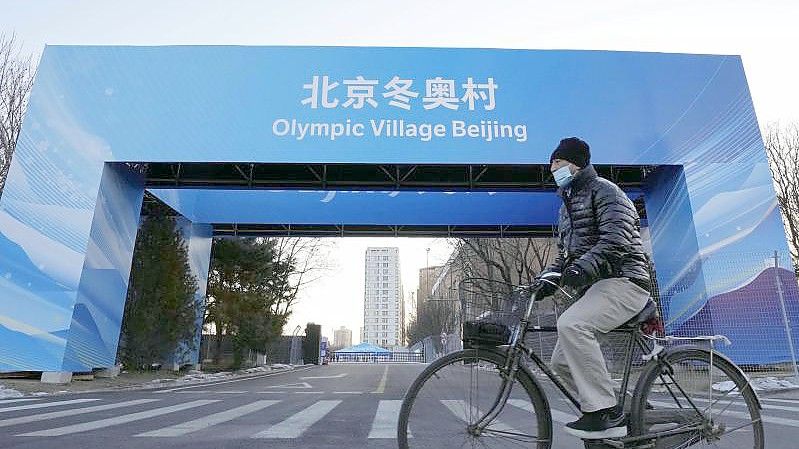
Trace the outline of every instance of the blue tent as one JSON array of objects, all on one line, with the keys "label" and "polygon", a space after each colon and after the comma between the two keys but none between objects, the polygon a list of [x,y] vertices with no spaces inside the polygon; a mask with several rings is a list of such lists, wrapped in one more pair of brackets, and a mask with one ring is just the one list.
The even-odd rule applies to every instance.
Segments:
[{"label": "blue tent", "polygon": [[359,353],[382,354],[386,354],[391,352],[381,347],[376,346],[369,343],[364,342],[353,346],[336,351],[335,353]]}]

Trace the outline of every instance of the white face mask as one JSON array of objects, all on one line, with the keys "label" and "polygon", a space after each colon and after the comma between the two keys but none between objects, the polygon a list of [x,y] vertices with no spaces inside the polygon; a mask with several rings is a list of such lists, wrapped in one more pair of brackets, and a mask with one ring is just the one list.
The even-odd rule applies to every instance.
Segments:
[{"label": "white face mask", "polygon": [[567,165],[560,168],[553,172],[553,174],[556,184],[560,187],[566,187],[572,181],[573,175],[568,165]]}]

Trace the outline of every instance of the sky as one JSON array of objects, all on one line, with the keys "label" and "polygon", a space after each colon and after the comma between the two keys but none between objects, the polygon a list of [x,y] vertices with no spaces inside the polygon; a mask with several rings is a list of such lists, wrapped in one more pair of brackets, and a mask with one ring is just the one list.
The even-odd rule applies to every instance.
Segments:
[{"label": "sky", "polygon": [[[14,33],[26,51],[38,55],[46,44],[142,45],[337,45],[619,50],[741,55],[760,124],[799,121],[799,60],[795,56],[799,33],[799,2],[784,0],[745,1],[739,0],[623,0],[542,2],[538,1],[408,0],[397,2],[371,0],[284,2],[265,1],[139,0],[135,2],[28,0],[0,0],[0,33]],[[441,263],[450,255],[446,241],[430,239],[383,239],[353,238],[331,241],[330,268],[320,280],[302,292],[287,331],[312,320],[323,325],[323,334],[332,338],[332,330],[342,325],[352,328],[355,343],[362,318],[364,250],[369,246],[399,246],[405,292],[415,290],[418,270],[428,264],[426,247],[430,249],[429,265]]]}]

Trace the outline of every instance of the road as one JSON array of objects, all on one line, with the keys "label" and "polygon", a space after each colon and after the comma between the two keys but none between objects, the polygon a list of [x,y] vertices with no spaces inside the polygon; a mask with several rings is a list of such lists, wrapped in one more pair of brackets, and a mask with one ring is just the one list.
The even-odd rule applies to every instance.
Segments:
[{"label": "road", "polygon": [[[217,448],[278,448],[301,447],[347,449],[364,448],[396,448],[396,414],[407,387],[424,366],[416,364],[342,364],[303,369],[271,375],[235,379],[204,384],[160,389],[78,394],[38,398],[0,400],[0,448],[61,449],[139,448],[146,447],[206,449]],[[764,399],[767,445],[768,449],[794,449],[798,426],[799,399]],[[554,409],[555,448],[582,448],[582,442],[563,433],[559,427],[575,413],[558,397],[551,394],[550,402]],[[431,410],[431,420],[435,420],[437,411]]]}]

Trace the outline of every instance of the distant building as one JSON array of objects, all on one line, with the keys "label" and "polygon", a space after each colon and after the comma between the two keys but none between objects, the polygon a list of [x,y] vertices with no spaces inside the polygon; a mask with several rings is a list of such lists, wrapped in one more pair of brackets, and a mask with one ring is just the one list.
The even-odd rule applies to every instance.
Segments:
[{"label": "distant building", "polygon": [[433,293],[433,287],[440,275],[444,270],[446,266],[431,266],[429,267],[421,268],[419,271],[419,275],[418,286],[416,294],[416,306],[418,311],[420,305],[429,299]]},{"label": "distant building", "polygon": [[342,325],[339,329],[334,330],[333,346],[337,348],[346,348],[352,346],[352,331]]},{"label": "distant building", "polygon": [[405,311],[400,272],[399,249],[395,247],[372,247],[366,249],[365,258],[365,276],[364,321],[362,337],[361,341],[386,348],[397,348],[405,345]]}]

